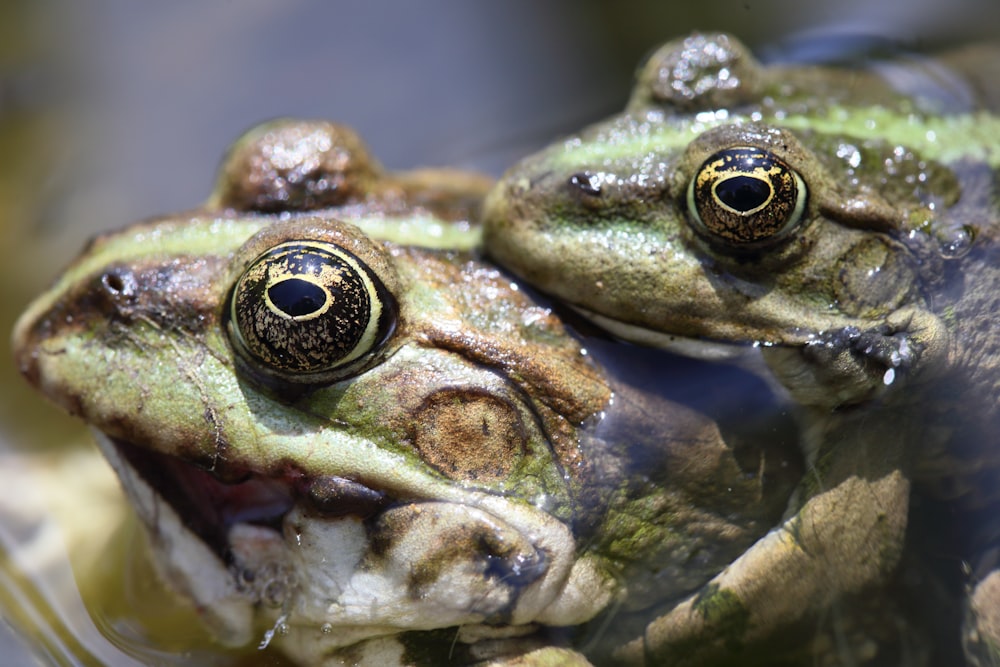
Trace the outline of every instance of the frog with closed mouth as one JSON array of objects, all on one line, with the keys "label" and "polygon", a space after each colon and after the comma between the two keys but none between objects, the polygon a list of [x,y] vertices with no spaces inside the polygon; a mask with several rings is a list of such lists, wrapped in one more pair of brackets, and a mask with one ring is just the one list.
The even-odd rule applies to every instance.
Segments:
[{"label": "frog with closed mouth", "polygon": [[[996,247],[1000,202],[1000,49],[970,46],[934,60],[902,57],[845,65],[761,65],[738,40],[726,34],[695,34],[660,47],[642,67],[626,111],[549,146],[509,170],[486,200],[484,243],[489,257],[624,340],[754,369],[798,406],[803,451],[810,468],[782,527],[760,542],[713,582],[740,602],[733,607],[750,619],[740,641],[759,639],[792,621],[827,608],[840,594],[869,589],[893,572],[904,544],[911,485],[920,496],[943,502],[967,525],[947,547],[955,563],[967,561],[972,571],[963,640],[971,662],[997,660],[1000,655],[1000,531],[994,518],[1000,484],[998,331],[1000,270]],[[725,654],[732,637],[681,607],[627,651],[672,660],[681,636],[698,645],[689,655]]]},{"label": "frog with closed mouth", "polygon": [[801,474],[795,447],[745,435],[724,435],[714,421],[603,365],[598,347],[588,351],[547,305],[473,252],[479,238],[474,212],[488,182],[449,169],[386,174],[350,130],[328,123],[283,120],[255,128],[233,146],[205,207],[136,224],[98,237],[19,321],[13,341],[21,373],[53,401],[89,424],[146,529],[159,573],[173,589],[189,600],[223,645],[274,644],[300,665],[582,664],[613,651],[602,644],[627,634],[615,628],[641,628],[666,605],[699,589],[777,523]]}]

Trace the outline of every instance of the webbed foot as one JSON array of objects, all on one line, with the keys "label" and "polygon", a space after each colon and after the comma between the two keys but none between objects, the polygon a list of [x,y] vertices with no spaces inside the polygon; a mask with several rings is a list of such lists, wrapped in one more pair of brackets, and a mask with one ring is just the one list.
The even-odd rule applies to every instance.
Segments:
[{"label": "webbed foot", "polygon": [[934,314],[919,309],[896,312],[882,324],[870,329],[851,326],[820,332],[807,344],[797,347],[776,347],[764,349],[763,357],[776,378],[798,404],[831,409],[861,403],[876,398],[913,375],[933,369],[945,348],[947,333],[945,326]]}]

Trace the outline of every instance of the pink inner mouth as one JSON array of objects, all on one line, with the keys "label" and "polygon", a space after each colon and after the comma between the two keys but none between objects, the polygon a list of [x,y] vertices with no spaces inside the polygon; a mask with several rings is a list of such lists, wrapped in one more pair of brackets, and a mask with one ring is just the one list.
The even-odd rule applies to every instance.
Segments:
[{"label": "pink inner mouth", "polygon": [[332,517],[352,515],[368,518],[390,504],[385,495],[358,482],[334,477],[308,478],[300,474],[269,477],[250,472],[234,482],[224,481],[211,472],[172,456],[152,451],[124,440],[112,439],[123,458],[182,518],[186,526],[226,562],[229,557],[228,530],[235,523],[245,523],[271,528],[281,533],[284,516],[300,501],[307,503],[316,513]]}]

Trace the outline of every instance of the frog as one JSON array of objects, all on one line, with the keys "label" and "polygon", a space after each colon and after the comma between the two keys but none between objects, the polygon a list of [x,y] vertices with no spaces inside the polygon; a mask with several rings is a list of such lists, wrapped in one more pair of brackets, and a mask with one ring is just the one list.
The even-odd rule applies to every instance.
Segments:
[{"label": "frog", "polygon": [[[966,569],[963,625],[954,631],[969,664],[999,664],[1000,650],[997,491],[1000,475],[998,362],[1000,174],[1000,48],[971,44],[933,59],[901,53],[827,63],[762,64],[733,34],[701,32],[666,42],[641,65],[625,111],[552,143],[509,169],[487,197],[484,214],[484,245],[490,258],[623,341],[753,370],[786,398],[796,413],[808,471],[780,525],[711,583],[737,601],[732,607],[748,619],[738,645],[778,636],[795,621],[823,616],[841,596],[873,594],[898,568],[908,536],[922,529],[916,503],[943,503],[957,520],[947,523],[950,561]],[[695,613],[695,595],[622,651],[649,664],[697,664],[708,656],[739,656],[730,635]],[[696,648],[678,654],[680,637]]]},{"label": "frog", "polygon": [[618,345],[588,345],[544,299],[480,256],[478,208],[491,182],[477,175],[444,168],[387,173],[351,129],[330,122],[280,119],[257,126],[233,143],[206,204],[190,211],[146,220],[97,236],[16,324],[13,349],[22,375],[51,401],[88,424],[142,524],[158,576],[184,601],[221,646],[276,649],[300,665],[584,665],[611,659],[613,642],[656,617],[662,608],[704,586],[778,522],[802,473],[797,447],[749,433],[724,432],[711,416],[672,400],[626,365],[609,363]]}]

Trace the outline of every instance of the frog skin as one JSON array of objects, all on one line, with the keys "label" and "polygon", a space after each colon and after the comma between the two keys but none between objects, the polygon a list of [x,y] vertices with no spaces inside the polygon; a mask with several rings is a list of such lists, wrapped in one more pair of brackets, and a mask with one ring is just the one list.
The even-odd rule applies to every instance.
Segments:
[{"label": "frog skin", "polygon": [[207,206],[99,236],[18,322],[13,343],[21,373],[42,393],[91,425],[146,530],[162,578],[191,602],[222,644],[273,643],[299,664],[589,664],[567,628],[593,623],[582,636],[592,656],[611,652],[598,644],[609,616],[617,627],[642,627],[659,606],[696,591],[777,523],[801,474],[795,447],[729,443],[712,420],[602,368],[548,307],[470,251],[478,240],[473,211],[486,186],[482,179],[448,170],[387,174],[372,160],[352,132],[329,123],[282,120],[259,127],[234,144]]},{"label": "frog skin", "polygon": [[[840,595],[867,590],[891,574],[902,552],[910,490],[953,505],[954,515],[976,518],[954,546],[954,562],[967,561],[973,570],[964,640],[972,664],[996,664],[1000,650],[997,502],[1000,359],[997,241],[1000,151],[1000,48],[972,46],[932,61],[913,58],[870,62],[867,66],[762,66],[733,36],[698,33],[664,45],[642,67],[626,111],[553,144],[508,170],[486,200],[483,241],[489,256],[531,284],[563,300],[615,335],[630,341],[753,368],[796,404],[809,472],[783,523],[712,583],[731,592],[749,621],[741,643],[775,635],[794,620],[819,614]],[[729,652],[732,637],[681,607],[625,651],[675,665]],[[673,650],[684,640],[698,647],[681,656]]]}]

